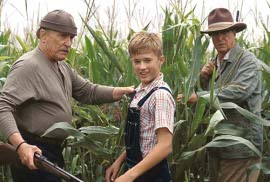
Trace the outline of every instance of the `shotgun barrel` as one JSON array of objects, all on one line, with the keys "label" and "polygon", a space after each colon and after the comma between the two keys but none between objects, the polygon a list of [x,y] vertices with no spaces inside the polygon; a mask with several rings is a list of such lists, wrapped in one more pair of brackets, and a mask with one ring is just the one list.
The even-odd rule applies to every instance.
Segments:
[{"label": "shotgun barrel", "polygon": [[[51,162],[44,156],[43,156],[36,153],[34,155],[34,161],[36,166],[41,170],[45,171],[61,178],[69,182],[84,182],[75,176],[69,173],[55,164]],[[0,165],[4,165],[14,163],[20,162],[19,156],[15,150],[15,148],[11,145],[7,143],[0,142]]]}]

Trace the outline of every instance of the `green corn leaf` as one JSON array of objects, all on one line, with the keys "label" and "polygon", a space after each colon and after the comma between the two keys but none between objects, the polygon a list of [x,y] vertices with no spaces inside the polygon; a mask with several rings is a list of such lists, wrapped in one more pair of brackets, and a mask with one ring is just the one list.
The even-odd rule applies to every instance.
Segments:
[{"label": "green corn leaf", "polygon": [[121,74],[123,74],[124,70],[123,69],[120,65],[117,59],[114,54],[110,51],[103,39],[100,38],[96,33],[87,23],[87,21],[86,23],[82,17],[81,18],[82,20],[89,31],[99,45],[102,49],[106,55],[112,62],[116,67]]},{"label": "green corn leaf", "polygon": [[215,134],[218,135],[230,135],[243,137],[248,131],[247,129],[233,125],[234,124],[223,123],[219,123],[215,128]]},{"label": "green corn leaf", "polygon": [[185,91],[183,99],[182,100],[184,104],[193,92],[193,89],[198,79],[198,78],[200,71],[200,63],[202,55],[202,47],[201,38],[203,37],[199,36],[201,37],[197,37],[195,41],[195,45],[193,49],[193,54],[191,59],[190,73],[185,84],[185,88],[184,91]]},{"label": "green corn leaf", "polygon": [[94,154],[99,155],[107,155],[110,153],[108,149],[103,148],[102,143],[98,142],[95,141],[70,125],[69,123],[65,122],[58,122],[60,123],[56,123],[48,129],[45,132],[42,136],[49,136],[56,130],[62,130],[60,131],[65,132],[70,136],[72,136],[79,140],[73,144],[73,146],[78,147],[82,147],[87,148],[87,149],[92,151]]},{"label": "green corn leaf", "polygon": [[259,124],[259,125],[270,126],[270,121],[263,119],[263,118],[256,115],[252,113],[247,110],[240,107],[236,104],[231,102],[226,102],[228,103],[221,103],[221,107],[224,109],[235,109],[246,118],[250,120],[249,121]]},{"label": "green corn leaf", "polygon": [[205,133],[206,136],[218,123],[224,119],[224,118],[220,110],[217,110],[211,118],[209,122],[208,128],[207,129]]},{"label": "green corn leaf", "polygon": [[7,59],[11,59],[13,57],[7,56],[0,56],[0,61],[7,60]]},{"label": "green corn leaf", "polygon": [[208,147],[212,147],[216,148],[223,147],[227,147],[238,144],[243,144],[247,146],[253,151],[260,157],[262,156],[261,152],[249,141],[241,137],[234,136],[230,135],[222,135],[217,137],[216,137],[210,142],[196,150],[183,153],[178,160],[190,159],[192,157],[197,153],[202,151],[203,150]]},{"label": "green corn leaf", "polygon": [[204,113],[207,102],[205,99],[201,98],[199,98],[197,102],[195,111],[194,116],[194,118],[191,125],[191,133],[193,134],[197,129],[199,125],[202,120]]},{"label": "green corn leaf", "polygon": [[17,34],[16,37],[16,38],[23,50],[23,52],[27,52],[28,50],[27,46]]},{"label": "green corn leaf", "polygon": [[7,45],[1,45],[0,43],[0,51],[1,51],[7,47]]},{"label": "green corn leaf", "polygon": [[255,164],[254,164],[248,168],[247,173],[248,177],[249,176],[254,172],[258,170],[261,170],[264,174],[269,175],[270,173],[270,163],[257,163]]}]

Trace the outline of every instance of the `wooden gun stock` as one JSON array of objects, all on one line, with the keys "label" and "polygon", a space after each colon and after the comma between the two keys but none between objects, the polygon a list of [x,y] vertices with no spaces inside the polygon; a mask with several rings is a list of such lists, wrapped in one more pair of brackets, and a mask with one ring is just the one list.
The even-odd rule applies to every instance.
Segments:
[{"label": "wooden gun stock", "polygon": [[6,143],[0,142],[0,165],[2,165],[14,163],[20,162],[19,157],[15,150],[15,148],[11,145]]},{"label": "wooden gun stock", "polygon": [[[63,169],[59,167],[55,164],[51,162],[44,156],[38,155],[40,154],[35,153],[34,158],[35,165],[41,170],[45,171],[61,178],[69,182],[83,182],[83,181],[69,173]],[[12,145],[6,143],[0,142],[0,165],[5,165],[20,162],[19,156]]]}]

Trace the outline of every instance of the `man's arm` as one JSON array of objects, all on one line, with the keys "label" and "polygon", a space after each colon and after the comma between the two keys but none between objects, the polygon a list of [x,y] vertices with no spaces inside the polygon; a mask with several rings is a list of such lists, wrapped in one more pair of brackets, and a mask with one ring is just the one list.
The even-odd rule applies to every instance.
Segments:
[{"label": "man's arm", "polygon": [[65,65],[69,72],[71,77],[72,85],[72,97],[78,101],[82,103],[89,104],[96,104],[109,103],[117,101],[121,99],[125,94],[128,95],[132,94],[135,91],[134,86],[124,87],[114,87],[96,84],[92,83],[89,81],[83,78],[73,69],[69,65]]},{"label": "man's arm", "polygon": [[[237,72],[232,80],[229,84],[221,86],[221,88],[218,88],[214,89],[214,92],[218,97],[221,102],[229,102],[240,103],[246,100],[254,91],[261,80],[261,75],[259,70],[259,66],[256,63],[256,57],[246,56],[241,61],[241,63]],[[205,91],[200,92],[192,93],[188,101],[190,103],[195,103],[198,99],[198,97],[207,93],[209,93]],[[205,79],[207,79],[210,77],[212,73],[211,68],[210,66],[205,66],[201,73],[201,77],[202,79],[202,74]],[[177,99],[179,102],[182,98],[182,94],[179,94]]]},{"label": "man's arm", "polygon": [[[247,55],[249,56],[243,57],[243,58],[240,62],[239,68],[236,70],[235,75],[231,81],[227,84],[225,85],[221,85],[220,88],[215,88],[214,92],[218,97],[218,99],[222,102],[229,102],[240,103],[247,100],[254,91],[261,80],[261,76],[258,64],[256,61],[256,57],[251,55]],[[204,95],[204,92],[197,92],[198,95]]]},{"label": "man's arm", "polygon": [[15,148],[18,148],[17,153],[18,153],[22,163],[27,166],[31,169],[36,169],[33,159],[34,155],[34,152],[41,154],[41,150],[34,146],[21,142],[26,142],[24,140],[19,132],[13,113],[16,111],[16,108],[30,98],[34,98],[35,94],[34,90],[35,90],[32,79],[33,74],[32,73],[32,69],[26,65],[23,64],[23,62],[18,62],[14,64],[10,71],[4,86],[1,91],[0,96],[0,131],[10,142]]}]

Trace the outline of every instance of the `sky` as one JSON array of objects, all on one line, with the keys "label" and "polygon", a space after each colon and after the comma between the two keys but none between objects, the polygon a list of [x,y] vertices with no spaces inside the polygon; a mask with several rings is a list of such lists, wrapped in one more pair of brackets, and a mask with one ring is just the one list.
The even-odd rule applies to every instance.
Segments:
[{"label": "sky", "polygon": [[[175,2],[178,0],[95,0],[96,7],[92,9],[96,11],[96,18],[106,26],[110,25],[109,19],[107,15],[112,13],[114,9],[114,16],[115,25],[124,38],[126,37],[127,27],[132,27],[135,31],[139,31],[151,21],[150,31],[160,31],[162,27],[162,22],[164,15],[160,7],[164,7],[171,2]],[[38,21],[48,12],[55,9],[63,9],[73,15],[73,16],[79,29],[82,25],[80,15],[84,18],[87,10],[86,2],[91,0],[0,0],[4,2],[1,14],[1,25],[0,30],[4,30],[7,27],[11,29],[13,33],[21,35],[31,29],[35,30],[38,25]],[[195,11],[195,15],[200,18],[201,22],[205,18],[212,9],[219,7],[228,8],[232,13],[234,18],[237,10],[240,10],[241,20],[248,25],[247,33],[254,34],[261,37],[263,30],[260,23],[259,24],[261,18],[267,25],[269,30],[269,26],[268,24],[270,12],[270,8],[267,4],[270,0],[188,0],[188,8],[196,6]],[[93,16],[90,21],[95,22]],[[205,21],[203,28],[207,26]],[[182,0],[183,4],[187,0]],[[27,9],[25,3],[27,1]],[[115,2],[115,9],[111,8],[114,7]],[[137,7],[134,10],[133,7]]]}]

